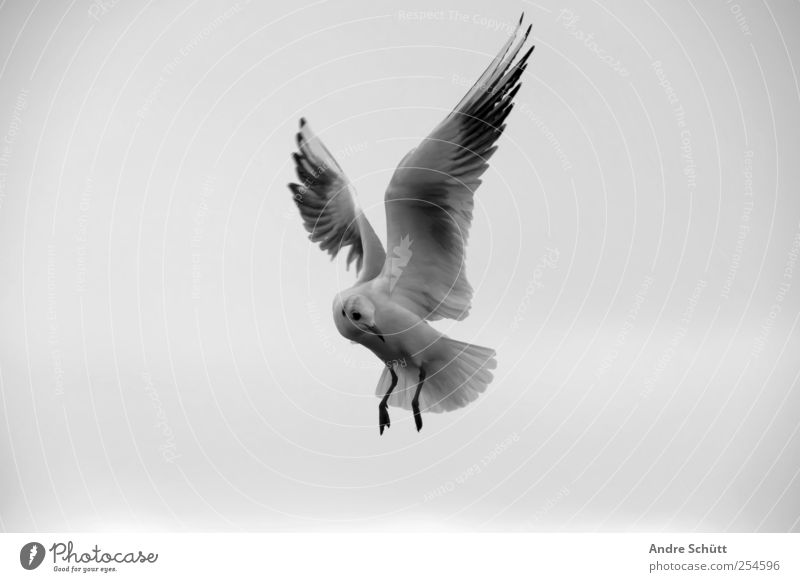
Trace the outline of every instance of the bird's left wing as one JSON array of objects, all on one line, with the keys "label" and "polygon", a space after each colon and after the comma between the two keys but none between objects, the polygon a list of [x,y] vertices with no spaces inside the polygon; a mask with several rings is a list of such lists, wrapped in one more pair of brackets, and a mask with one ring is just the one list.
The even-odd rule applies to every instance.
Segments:
[{"label": "bird's left wing", "polygon": [[318,137],[312,132],[305,119],[301,119],[299,131],[296,136],[298,151],[293,153],[299,184],[290,182],[289,187],[293,194],[293,198],[300,212],[310,240],[319,244],[320,248],[335,257],[343,247],[350,247],[347,257],[347,267],[355,260],[361,281],[367,281],[377,276],[383,267],[386,255],[382,245],[366,217],[356,203],[354,189],[333,156]]},{"label": "bird's left wing", "polygon": [[385,196],[389,254],[380,279],[394,300],[424,319],[452,318],[460,320],[467,316],[471,306],[472,290],[464,270],[465,247],[472,218],[474,192],[481,183],[480,177],[488,167],[488,160],[498,147],[494,144],[505,127],[504,122],[513,106],[513,99],[520,87],[520,79],[533,47],[514,62],[530,31],[520,33],[520,25],[479,79],[456,107],[419,146],[407,154],[394,173]]}]

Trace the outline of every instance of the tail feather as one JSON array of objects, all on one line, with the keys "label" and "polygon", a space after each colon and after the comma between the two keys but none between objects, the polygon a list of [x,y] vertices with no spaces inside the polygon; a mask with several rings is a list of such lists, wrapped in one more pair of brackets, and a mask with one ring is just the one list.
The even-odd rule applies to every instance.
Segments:
[{"label": "tail feather", "polygon": [[[420,407],[422,411],[435,412],[451,411],[465,406],[478,398],[493,378],[491,370],[496,367],[496,352],[492,349],[444,337],[439,340],[442,344],[438,359],[425,364],[427,374],[420,396]],[[394,369],[398,377],[398,382],[388,401],[389,405],[410,410],[419,375],[419,368],[411,364],[405,366],[398,364]],[[382,398],[391,385],[391,374],[387,367],[383,372],[376,387],[376,396]]]}]

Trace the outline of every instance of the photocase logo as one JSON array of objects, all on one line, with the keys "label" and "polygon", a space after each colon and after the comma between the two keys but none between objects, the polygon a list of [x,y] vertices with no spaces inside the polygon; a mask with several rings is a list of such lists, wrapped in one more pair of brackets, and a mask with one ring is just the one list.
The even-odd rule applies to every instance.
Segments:
[{"label": "photocase logo", "polygon": [[29,542],[23,546],[20,552],[20,562],[23,568],[27,570],[32,570],[41,565],[45,557],[45,549],[43,545],[37,542]]},{"label": "photocase logo", "polygon": [[410,260],[412,255],[411,246],[412,242],[409,235],[406,235],[401,238],[400,245],[395,246],[390,257],[390,284],[389,292],[392,292],[400,276]]}]

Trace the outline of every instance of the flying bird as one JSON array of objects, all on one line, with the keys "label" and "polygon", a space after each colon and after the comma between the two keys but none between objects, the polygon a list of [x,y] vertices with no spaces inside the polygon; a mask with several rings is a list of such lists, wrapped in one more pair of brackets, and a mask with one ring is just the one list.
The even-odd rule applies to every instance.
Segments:
[{"label": "flying bird", "polygon": [[532,27],[521,33],[522,16],[516,29],[485,71],[452,111],[422,142],[402,159],[392,177],[385,194],[388,254],[357,202],[355,190],[328,149],[311,130],[305,119],[301,119],[294,158],[299,183],[288,184],[311,240],[333,257],[347,247],[347,268],[355,260],[358,279],[355,285],[335,295],[332,306],[335,325],[342,336],[367,348],[386,364],[376,387],[379,404],[379,432],[390,426],[389,405],[412,410],[418,432],[423,427],[421,411],[442,412],[458,409],[477,399],[491,381],[496,362],[494,350],[448,338],[427,322],[445,318],[463,320],[469,314],[473,292],[465,272],[465,247],[473,215],[474,195],[502,134],[533,45],[517,60]]}]

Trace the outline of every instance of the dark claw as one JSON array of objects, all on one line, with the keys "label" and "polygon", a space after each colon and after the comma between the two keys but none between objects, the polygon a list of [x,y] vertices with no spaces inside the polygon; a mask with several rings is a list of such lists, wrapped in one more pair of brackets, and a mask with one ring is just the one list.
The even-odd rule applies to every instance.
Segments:
[{"label": "dark claw", "polygon": [[419,408],[418,402],[412,402],[412,407],[416,426],[418,433],[421,429],[423,424],[421,414]]},{"label": "dark claw", "polygon": [[382,435],[385,428],[390,428],[390,419],[388,411],[388,407],[383,405],[379,405],[379,424],[380,434]]}]

